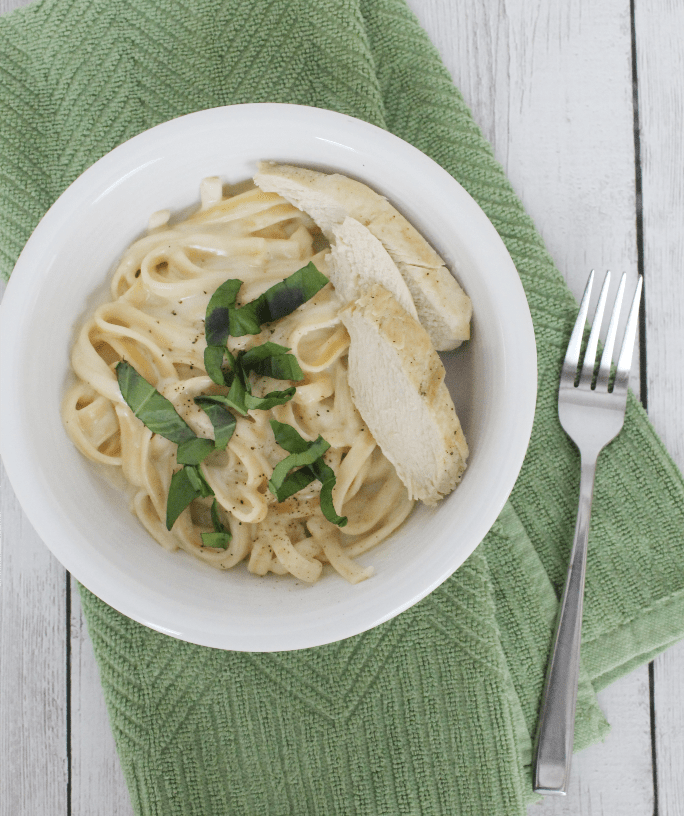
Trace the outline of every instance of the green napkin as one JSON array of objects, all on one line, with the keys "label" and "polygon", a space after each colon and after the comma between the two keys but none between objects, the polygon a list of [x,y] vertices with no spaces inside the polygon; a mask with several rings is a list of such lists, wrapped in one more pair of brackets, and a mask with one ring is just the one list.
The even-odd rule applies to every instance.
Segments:
[{"label": "green napkin", "polygon": [[[243,102],[299,103],[340,111],[384,127],[423,150],[456,178],[479,203],[504,239],[520,274],[532,312],[539,354],[539,398],[530,449],[510,501],[481,546],[456,574],[415,607],[377,629],[336,644],[294,653],[252,654],[224,652],[179,642],[129,621],[82,589],[82,598],[123,769],[136,813],[185,816],[442,814],[515,816],[532,800],[530,777],[531,745],[554,617],[573,533],[579,476],[578,455],[557,422],[557,375],[577,306],[427,37],[402,0],[198,0],[46,0],[0,19],[0,267],[6,277],[41,215],[76,176],[118,143],[159,122],[203,108]],[[603,737],[607,729],[593,692],[684,636],[684,484],[636,401],[630,398],[624,431],[600,461],[589,557],[576,749]]]}]

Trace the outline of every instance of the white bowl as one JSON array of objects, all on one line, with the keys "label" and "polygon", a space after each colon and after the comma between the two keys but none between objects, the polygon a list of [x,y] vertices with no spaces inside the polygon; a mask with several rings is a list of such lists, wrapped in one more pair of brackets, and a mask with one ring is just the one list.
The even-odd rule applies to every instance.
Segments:
[{"label": "white bowl", "polygon": [[[166,634],[198,644],[232,650],[273,651],[299,649],[336,641],[372,628],[411,607],[449,577],[477,547],[497,517],[515,483],[529,441],[536,398],[536,351],[530,314],[517,272],[500,238],[479,207],[450,175],[418,150],[385,131],[348,116],[307,107],[259,104],[210,109],[170,121],[132,138],[93,165],[68,188],[40,222],[16,264],[1,307],[0,342],[0,444],[8,475],[30,522],[61,563],[93,593],[125,615]],[[215,174],[230,184],[253,176],[259,159],[270,159],[353,175],[388,197],[438,250],[472,299],[474,311],[472,340],[461,349],[443,355],[449,385],[470,446],[470,463],[460,486],[434,510],[419,505],[399,531],[360,559],[376,568],[373,578],[352,587],[332,572],[310,587],[288,577],[257,578],[240,566],[229,573],[212,569],[182,552],[168,553],[151,539],[114,490],[72,445],[61,424],[60,405],[69,374],[69,357],[76,330],[107,281],[120,254],[144,230],[149,214],[161,209],[181,210],[198,201],[200,179]]]}]

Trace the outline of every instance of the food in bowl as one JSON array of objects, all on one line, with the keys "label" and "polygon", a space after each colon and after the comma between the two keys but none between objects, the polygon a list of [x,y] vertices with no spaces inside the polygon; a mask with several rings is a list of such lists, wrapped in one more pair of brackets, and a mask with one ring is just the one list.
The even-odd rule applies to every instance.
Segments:
[{"label": "food in bowl", "polygon": [[407,517],[417,499],[432,506],[459,483],[469,453],[436,350],[454,349],[470,335],[471,302],[426,240],[386,200],[352,178],[262,162],[251,186],[225,198],[218,177],[202,181],[200,207],[194,215],[172,224],[170,210],[153,214],[146,234],[125,252],[111,282],[111,301],[100,306],[79,333],[71,358],[78,379],[63,401],[63,421],[72,440],[89,459],[120,469],[127,483],[133,512],[157,541],[169,550],[180,548],[222,570],[246,560],[250,573],[289,573],[310,584],[318,579],[326,562],[353,584],[371,576],[372,567],[360,567],[354,559],[388,537]]}]

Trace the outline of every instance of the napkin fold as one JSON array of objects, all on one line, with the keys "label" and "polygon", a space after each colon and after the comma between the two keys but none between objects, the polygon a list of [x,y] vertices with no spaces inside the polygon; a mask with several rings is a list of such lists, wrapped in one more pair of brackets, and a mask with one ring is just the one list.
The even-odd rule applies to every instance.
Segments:
[{"label": "napkin fold", "polygon": [[[479,203],[502,237],[520,274],[533,318],[539,355],[539,395],[530,448],[511,498],[481,546],[453,576],[415,607],[370,632],[327,646],[291,653],[256,654],[219,651],[180,642],[145,628],[115,612],[82,587],[81,594],[120,758],[136,814],[192,816],[443,814],[516,816],[531,802],[531,746],[556,608],[573,534],[579,478],[578,454],[557,421],[557,381],[577,306],[424,31],[401,0],[193,0],[45,0],[0,18],[0,270],[6,278],[31,232],[48,207],[83,170],[122,141],[158,123],[203,108],[246,102],[298,103],[339,111],[382,126],[419,148],[449,171]],[[684,636],[684,483],[635,399],[630,396],[624,430],[601,459],[592,516],[575,748],[603,738],[608,728],[594,692]]]}]

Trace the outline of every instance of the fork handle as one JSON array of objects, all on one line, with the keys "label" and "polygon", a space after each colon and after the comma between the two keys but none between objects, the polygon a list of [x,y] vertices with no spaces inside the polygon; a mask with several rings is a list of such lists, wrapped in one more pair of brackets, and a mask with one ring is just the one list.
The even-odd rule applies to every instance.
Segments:
[{"label": "fork handle", "polygon": [[574,538],[568,571],[559,610],[552,653],[547,670],[536,740],[533,787],[536,793],[566,795],[573,746],[575,714],[578,686],[583,600],[586,568],[587,547],[597,454],[590,458],[582,457],[579,503]]}]

